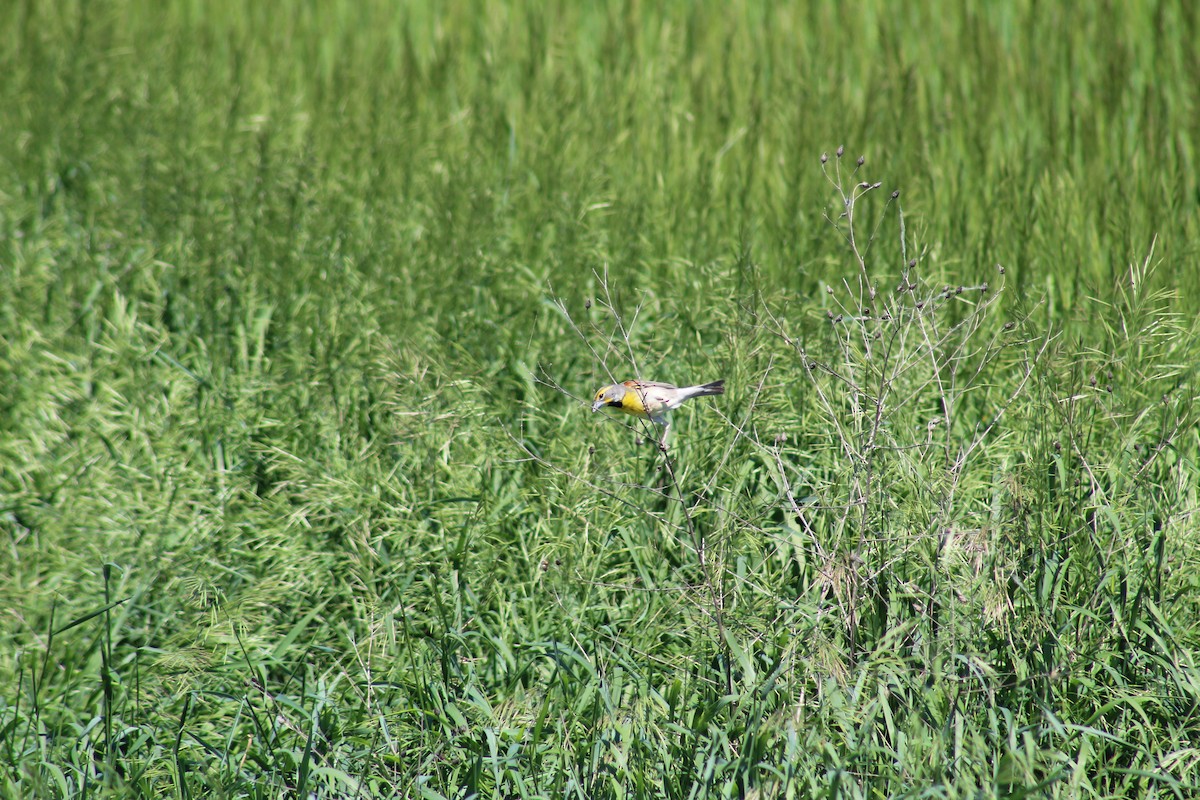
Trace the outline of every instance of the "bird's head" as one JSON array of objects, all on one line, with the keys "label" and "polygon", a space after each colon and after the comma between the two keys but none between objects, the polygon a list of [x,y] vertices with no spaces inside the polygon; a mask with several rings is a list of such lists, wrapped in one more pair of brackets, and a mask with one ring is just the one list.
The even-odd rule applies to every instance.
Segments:
[{"label": "bird's head", "polygon": [[624,395],[626,390],[624,386],[617,384],[605,386],[598,391],[592,405],[592,411],[595,412],[606,406],[621,406]]}]

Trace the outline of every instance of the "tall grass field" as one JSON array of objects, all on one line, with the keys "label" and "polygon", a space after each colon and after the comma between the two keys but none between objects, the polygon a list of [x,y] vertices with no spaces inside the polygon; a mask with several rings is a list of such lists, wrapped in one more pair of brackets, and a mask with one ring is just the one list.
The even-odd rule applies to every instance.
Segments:
[{"label": "tall grass field", "polygon": [[[76,0],[9,0],[0,25],[0,798],[667,798],[1188,798],[1200,795],[1200,410],[1200,12],[1194,2],[687,2]],[[725,394],[689,400],[669,426],[590,409],[598,388],[635,377],[687,386],[725,379]]]}]

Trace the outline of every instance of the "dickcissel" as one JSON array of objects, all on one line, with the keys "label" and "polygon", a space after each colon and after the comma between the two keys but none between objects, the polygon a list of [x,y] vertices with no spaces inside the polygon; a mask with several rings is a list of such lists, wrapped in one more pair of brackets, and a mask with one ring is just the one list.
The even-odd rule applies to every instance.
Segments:
[{"label": "dickcissel", "polygon": [[670,425],[668,414],[690,398],[724,394],[724,379],[697,386],[681,387],[659,382],[636,380],[629,380],[622,383],[605,386],[597,391],[592,407],[593,412],[606,408],[612,408],[627,414],[647,419],[664,427],[664,442]]}]

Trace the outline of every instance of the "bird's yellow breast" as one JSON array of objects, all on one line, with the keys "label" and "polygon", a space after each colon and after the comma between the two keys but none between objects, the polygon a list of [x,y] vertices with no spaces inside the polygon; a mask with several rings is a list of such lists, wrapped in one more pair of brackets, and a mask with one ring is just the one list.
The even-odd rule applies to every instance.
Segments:
[{"label": "bird's yellow breast", "polygon": [[639,416],[649,416],[641,395],[638,391],[631,389],[626,389],[621,400],[620,410],[628,414]]}]

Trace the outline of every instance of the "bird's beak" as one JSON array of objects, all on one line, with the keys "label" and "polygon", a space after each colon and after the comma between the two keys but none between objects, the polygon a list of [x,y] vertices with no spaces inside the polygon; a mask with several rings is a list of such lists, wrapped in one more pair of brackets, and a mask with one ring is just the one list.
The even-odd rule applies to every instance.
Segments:
[{"label": "bird's beak", "polygon": [[602,407],[604,406],[604,401],[600,400],[596,400],[592,405],[592,409],[593,413],[598,411]]}]

